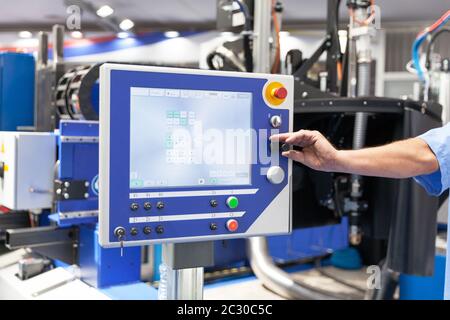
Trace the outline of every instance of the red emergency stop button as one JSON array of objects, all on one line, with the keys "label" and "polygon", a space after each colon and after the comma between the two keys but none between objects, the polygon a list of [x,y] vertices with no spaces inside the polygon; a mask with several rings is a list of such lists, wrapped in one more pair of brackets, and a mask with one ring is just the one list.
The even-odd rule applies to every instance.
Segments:
[{"label": "red emergency stop button", "polygon": [[263,93],[265,98],[269,105],[273,106],[277,106],[283,103],[287,97],[289,93],[284,84],[280,82],[271,82],[266,85],[264,90]]},{"label": "red emergency stop button", "polygon": [[279,88],[274,88],[272,91],[272,96],[278,99],[284,99],[286,98],[288,93],[285,87],[277,87]]},{"label": "red emergency stop button", "polygon": [[237,220],[233,219],[229,219],[226,224],[227,229],[231,232],[235,232],[238,228],[239,224],[238,224]]}]

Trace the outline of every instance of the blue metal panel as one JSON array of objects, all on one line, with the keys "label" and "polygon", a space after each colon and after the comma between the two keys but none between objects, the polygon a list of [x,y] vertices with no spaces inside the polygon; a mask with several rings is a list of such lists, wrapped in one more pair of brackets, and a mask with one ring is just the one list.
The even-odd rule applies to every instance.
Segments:
[{"label": "blue metal panel", "polygon": [[[60,123],[60,136],[58,140],[59,146],[59,179],[80,180],[90,181],[89,198],[78,200],[66,200],[57,202],[57,211],[60,213],[66,213],[80,211],[87,211],[98,210],[98,191],[96,187],[96,183],[98,178],[98,142],[89,143],[83,142],[70,142],[62,141],[60,137],[89,137],[98,138],[98,123],[90,121],[66,121],[62,120]],[[82,218],[59,219],[58,223],[61,225],[67,225],[83,223],[94,223],[98,221],[97,217],[84,217]]]},{"label": "blue metal panel", "polygon": [[114,300],[158,300],[158,293],[157,289],[147,284],[141,282],[139,283],[129,284],[125,285],[121,285],[105,288],[100,291],[105,294],[109,297]]},{"label": "blue metal panel", "polygon": [[98,234],[96,225],[82,225],[80,225],[79,264],[81,271],[81,279],[92,286],[99,288],[103,288],[123,284],[135,283],[140,281],[141,255],[141,247],[125,248],[123,257],[120,256],[120,249],[116,248],[110,249],[101,248],[98,242]]},{"label": "blue metal panel", "polygon": [[0,131],[16,131],[18,126],[33,126],[34,122],[34,86],[35,64],[33,56],[28,54],[16,53],[0,53]]},{"label": "blue metal panel", "polygon": [[400,300],[443,300],[444,296],[445,272],[446,256],[438,254],[435,257],[435,266],[433,276],[418,276],[401,274],[399,279],[400,295]]},{"label": "blue metal panel", "polygon": [[[268,107],[262,98],[262,91],[267,79],[248,78],[167,73],[112,70],[111,73],[110,144],[110,170],[115,173],[110,176],[110,200],[109,207],[115,209],[110,212],[109,221],[110,225],[109,236],[111,242],[117,241],[114,232],[115,227],[122,226],[129,230],[132,226],[129,222],[130,214],[123,214],[130,211],[130,202],[137,202],[141,208],[137,211],[133,212],[133,216],[145,216],[149,214],[143,208],[144,199],[138,200],[130,200],[128,195],[133,191],[129,189],[130,143],[129,135],[130,129],[130,87],[144,87],[193,90],[209,90],[239,92],[245,91],[253,93],[253,110],[259,110],[252,113],[252,127],[256,130],[268,128],[268,120],[272,114],[280,115],[285,120],[279,129],[281,133],[289,131],[289,110],[274,110]],[[240,231],[236,236],[241,237],[271,202],[287,184],[287,179],[278,185],[269,183],[265,175],[261,175],[261,168],[268,166],[260,163],[259,159],[254,159],[257,163],[252,165],[252,185],[246,188],[260,188],[256,194],[248,195],[239,195],[239,207],[236,211],[247,211],[243,217],[238,218]],[[146,235],[141,232],[132,238],[129,237],[125,240],[154,240],[170,238],[219,235],[230,234],[224,223],[219,223],[217,229],[213,231],[209,229],[209,224],[202,220],[187,220],[182,223],[177,221],[155,222],[146,224],[154,230],[156,226],[160,224],[164,226],[164,234],[159,234],[155,232]],[[164,198],[165,206],[160,212],[164,215],[175,214],[188,214],[210,212],[211,208],[208,198],[188,197],[178,198]],[[219,212],[233,211],[225,205],[227,196],[215,196],[220,205],[215,208]],[[281,157],[279,165],[288,173],[288,158]],[[193,190],[193,188],[166,188],[165,191],[180,191]],[[217,186],[209,187],[203,186],[200,190],[216,190]],[[227,186],[227,189],[242,189],[242,186]],[[143,188],[138,192],[149,192],[154,190]]]}]

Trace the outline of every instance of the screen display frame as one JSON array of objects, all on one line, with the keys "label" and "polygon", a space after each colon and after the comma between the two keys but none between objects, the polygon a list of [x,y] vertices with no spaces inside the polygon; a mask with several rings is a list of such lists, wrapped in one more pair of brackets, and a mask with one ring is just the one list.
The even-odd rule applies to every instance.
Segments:
[{"label": "screen display frame", "polygon": [[[254,135],[252,134],[253,122],[254,93],[250,91],[208,90],[200,89],[164,88],[160,87],[130,87],[130,138],[129,144],[130,148],[130,190],[137,192],[141,190],[178,189],[187,189],[209,187],[224,188],[233,186],[244,187],[252,186],[252,167],[255,156],[252,151],[253,145],[257,141],[254,141]],[[134,160],[132,151],[133,145],[133,110],[133,95],[138,96],[151,96],[150,92],[153,90],[164,91],[164,96],[168,99],[181,99],[182,93],[191,94],[201,93],[203,95],[208,95],[212,93],[216,94],[222,97],[225,94],[235,95],[244,94],[249,96],[245,107],[248,107],[247,118],[249,122],[247,128],[221,128],[222,130],[235,129],[241,129],[248,130],[249,136],[249,148],[247,156],[248,163],[244,163],[247,167],[246,172],[248,175],[247,180],[243,183],[218,183],[188,184],[159,184],[152,186],[147,185],[137,186],[132,186],[133,177],[132,164]],[[179,91],[179,97],[167,96],[171,91]],[[216,169],[222,165],[218,164],[209,164],[203,163],[200,165],[207,167],[216,166]],[[167,163],[164,172],[170,171],[171,164]],[[190,165],[196,164],[181,164],[188,170]],[[209,108],[209,105],[203,105],[202,108]],[[155,106],[150,106],[150,108],[155,108]],[[223,110],[221,110],[220,115]]]}]

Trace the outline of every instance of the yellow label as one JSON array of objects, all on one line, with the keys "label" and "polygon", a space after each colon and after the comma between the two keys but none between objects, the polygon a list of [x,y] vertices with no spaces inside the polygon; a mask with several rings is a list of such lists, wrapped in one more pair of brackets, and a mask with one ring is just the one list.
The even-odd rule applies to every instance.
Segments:
[{"label": "yellow label", "polygon": [[4,171],[5,172],[6,172],[10,169],[9,168],[7,164],[4,164],[4,169],[3,167]]},{"label": "yellow label", "polygon": [[4,144],[3,142],[1,145],[1,151],[0,149],[1,153],[5,153],[5,149]]}]

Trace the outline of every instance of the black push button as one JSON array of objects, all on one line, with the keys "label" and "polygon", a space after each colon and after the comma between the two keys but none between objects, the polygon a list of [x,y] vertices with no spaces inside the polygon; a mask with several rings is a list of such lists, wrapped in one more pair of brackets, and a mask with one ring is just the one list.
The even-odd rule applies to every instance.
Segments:
[{"label": "black push button", "polygon": [[157,209],[163,209],[164,207],[164,203],[162,201],[158,201],[160,202],[157,202]]},{"label": "black push button", "polygon": [[131,227],[130,233],[132,236],[136,236],[138,233],[138,229],[134,227],[132,229]]},{"label": "black push button", "polygon": [[151,227],[147,226],[143,228],[143,233],[147,235],[151,233]]},{"label": "black push button", "polygon": [[144,209],[148,211],[149,210],[153,207],[152,206],[150,202],[145,202],[144,205]]},{"label": "black push button", "polygon": [[164,231],[164,230],[163,226],[160,225],[156,227],[156,231],[158,234],[162,234]]},{"label": "black push button", "polygon": [[218,227],[216,223],[211,223],[210,225],[210,229],[213,231],[217,230]]},{"label": "black push button", "polygon": [[217,207],[218,205],[218,201],[214,199],[210,200],[210,203],[211,207]]},{"label": "black push button", "polygon": [[133,203],[130,205],[130,209],[133,211],[135,211],[139,209],[139,207],[138,203]]},{"label": "black push button", "polygon": [[284,143],[280,145],[280,151],[282,152],[286,152],[290,150],[291,150],[291,145]]}]

